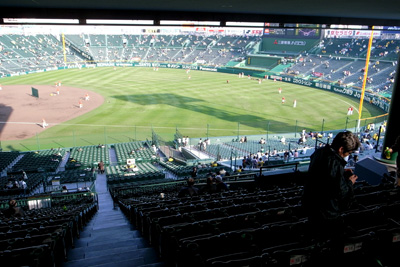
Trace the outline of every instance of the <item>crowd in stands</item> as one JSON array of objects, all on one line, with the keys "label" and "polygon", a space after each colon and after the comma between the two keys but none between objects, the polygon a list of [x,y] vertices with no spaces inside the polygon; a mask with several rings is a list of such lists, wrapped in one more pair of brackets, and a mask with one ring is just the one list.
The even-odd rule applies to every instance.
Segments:
[{"label": "crowd in stands", "polygon": [[191,34],[185,35],[145,35],[125,35],[121,36],[109,35],[68,35],[65,37],[70,39],[72,43],[87,53],[93,56],[94,60],[100,62],[117,60],[120,61],[127,61],[136,60],[156,62],[168,62],[191,63],[199,61],[209,65],[218,65],[222,66],[231,60],[237,57],[244,57],[260,41],[260,37],[249,36],[195,35]]},{"label": "crowd in stands", "polygon": [[[77,62],[87,60],[92,60],[96,62],[125,61],[142,61],[192,63],[198,61],[208,65],[223,66],[231,60],[245,57],[247,53],[252,52],[255,46],[261,41],[261,37],[251,36],[196,35],[192,34],[184,35],[114,35],[83,34],[79,35],[65,35],[67,62]],[[18,35],[4,35],[0,37],[0,71],[3,75],[67,66],[64,62],[63,45],[58,36],[48,35],[34,35],[30,36]]]},{"label": "crowd in stands", "polygon": [[[344,263],[360,264],[373,267],[376,262],[395,267],[396,257],[392,254],[399,248],[397,243],[392,241],[398,234],[400,228],[399,217],[396,211],[399,207],[400,193],[397,188],[393,188],[394,177],[386,176],[379,185],[371,185],[364,181],[354,182],[354,197],[349,208],[344,211],[341,217],[345,226],[345,235],[337,236],[334,241],[323,239],[315,239],[315,228],[309,220],[307,213],[302,204],[302,198],[306,177],[297,172],[274,176],[258,177],[255,182],[242,180],[233,181],[228,179],[234,174],[221,171],[217,173],[209,173],[205,178],[200,178],[195,175],[183,182],[177,182],[175,187],[165,187],[157,183],[145,193],[132,188],[119,189],[112,193],[130,220],[159,252],[165,262],[177,266],[288,266],[294,262],[308,266],[337,266]],[[359,146],[359,142],[350,148],[351,152]],[[347,152],[339,155],[344,157]],[[325,149],[331,151],[328,145]],[[352,161],[358,161],[355,156]],[[334,149],[336,143],[331,144]]]},{"label": "crowd in stands", "polygon": [[[348,227],[347,232],[348,236],[334,247],[329,243],[317,243],[312,238],[312,231],[300,203],[303,188],[302,179],[295,174],[274,177],[263,177],[259,179],[269,184],[259,184],[260,188],[244,189],[250,184],[230,182],[224,182],[221,176],[209,177],[201,184],[196,184],[193,178],[187,179],[187,184],[172,192],[160,187],[154,194],[130,196],[122,192],[116,197],[130,220],[159,252],[166,262],[180,266],[214,266],[239,264],[246,265],[258,263],[257,267],[275,264],[287,267],[297,254],[307,266],[320,266],[310,264],[322,259],[338,262],[349,262],[371,264],[376,258],[392,267],[396,258],[392,253],[398,248],[397,244],[389,241],[389,236],[394,236],[399,228],[398,219],[395,210],[399,205],[399,191],[393,188],[393,183],[372,186],[361,182],[356,185],[355,194],[355,201],[350,209],[343,216]],[[359,248],[350,250],[354,254],[347,254],[346,249],[357,244]],[[389,194],[393,197],[385,200],[378,197]],[[371,229],[380,234],[370,234]]]},{"label": "crowd in stands", "polygon": [[[295,64],[286,70],[287,73],[304,77],[318,78],[324,80],[343,86],[348,85],[358,87],[362,86],[365,69],[365,61],[368,43],[368,39],[361,39],[331,38],[321,39],[318,49],[313,49],[310,53],[306,52],[295,59]],[[375,39],[372,47],[366,88],[373,92],[383,93],[385,92],[390,94],[394,81],[398,56],[400,51],[400,41],[396,40],[387,40]]]},{"label": "crowd in stands", "polygon": [[[294,250],[308,264],[320,258],[314,256],[323,253],[327,257],[337,257],[342,261],[351,256],[351,260],[368,263],[376,258],[390,266],[395,260],[394,252],[399,244],[386,241],[388,237],[395,235],[400,227],[400,219],[394,210],[398,209],[400,198],[398,188],[393,188],[393,177],[387,175],[378,186],[361,181],[354,184],[355,200],[342,216],[348,226],[345,238],[333,246],[329,242],[315,241],[312,237],[311,225],[301,203],[305,180],[304,173],[290,171],[280,175],[265,177],[254,173],[273,157],[283,158],[282,165],[291,157],[296,158],[300,156],[300,148],[308,149],[308,142],[313,145],[320,139],[321,147],[333,137],[332,133],[325,134],[303,130],[300,134],[306,141],[299,145],[298,140],[276,136],[274,140],[256,139],[244,137],[224,144],[230,148],[235,147],[245,155],[234,170],[214,162],[188,165],[156,155],[160,151],[148,141],[61,149],[25,153],[5,152],[0,153],[4,170],[11,171],[4,181],[6,186],[17,187],[15,181],[23,181],[30,192],[7,195],[2,201],[0,212],[0,229],[13,229],[0,237],[0,247],[5,251],[12,250],[12,256],[27,252],[26,244],[41,248],[36,258],[44,267],[65,258],[65,246],[72,245],[74,236],[78,236],[83,226],[93,215],[97,207],[90,194],[81,194],[82,199],[68,200],[61,197],[72,193],[64,184],[86,181],[90,182],[96,179],[96,168],[103,164],[104,170],[98,169],[99,174],[105,173],[111,195],[131,221],[160,253],[164,261],[186,267],[195,256],[197,263],[192,266],[216,266],[220,264],[230,265],[237,261],[247,263],[254,260],[263,264],[278,262],[283,266],[292,260]],[[61,183],[51,200],[51,208],[32,210],[28,208],[28,200],[32,198],[35,187],[30,186],[33,180],[37,181],[36,187],[51,183],[50,179],[60,179]],[[377,129],[371,122],[360,136],[364,149],[374,141]],[[29,158],[31,164],[37,164],[35,169],[13,171],[18,162],[26,162],[25,157]],[[360,242],[364,244],[352,254],[337,253],[337,248],[345,249]],[[109,149],[115,149],[118,165],[110,166]],[[61,226],[53,227],[53,221],[61,222],[60,214],[78,214],[71,220],[63,217]],[[78,164],[64,171],[59,170],[61,162],[72,162]],[[359,152],[347,162],[349,167],[355,166]],[[282,145],[269,151],[262,148],[272,144]],[[166,171],[175,173],[175,179],[165,178]],[[29,257],[20,262],[29,265],[34,259]],[[225,248],[217,254],[213,250],[217,245]],[[136,169],[129,172],[123,171],[132,164]],[[4,227],[1,223],[6,218],[11,218]],[[82,189],[73,192],[78,194],[91,189]],[[57,162],[57,166],[48,166],[48,162]],[[30,244],[26,238],[32,238],[36,241]],[[60,157],[58,161],[52,161],[50,157]],[[44,242],[44,235],[53,237]],[[16,238],[24,238],[16,242],[9,241]],[[366,219],[361,225],[359,216]],[[44,176],[44,168],[51,174]],[[372,229],[378,234],[370,234]],[[57,212],[57,219],[52,217]]]},{"label": "crowd in stands", "polygon": [[[49,34],[50,35],[33,35],[29,36],[19,35],[4,35],[0,36],[0,74],[5,75],[15,73],[42,70],[46,68],[52,68],[60,66],[64,66],[64,58],[61,41],[54,36]],[[80,61],[82,58],[67,47],[66,54],[68,62]]]}]

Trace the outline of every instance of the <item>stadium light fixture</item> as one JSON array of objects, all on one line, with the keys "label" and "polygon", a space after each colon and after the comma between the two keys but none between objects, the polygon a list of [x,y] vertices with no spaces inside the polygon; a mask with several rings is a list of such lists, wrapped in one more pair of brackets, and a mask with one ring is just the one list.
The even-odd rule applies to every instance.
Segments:
[{"label": "stadium light fixture", "polygon": [[3,18],[4,23],[15,24],[79,24],[79,20],[77,19],[42,19],[22,18]]},{"label": "stadium light fixture", "polygon": [[91,19],[87,19],[86,22],[86,24],[109,25],[154,25],[154,21],[152,20],[109,20]]},{"label": "stadium light fixture", "polygon": [[160,23],[160,25],[166,25],[170,26],[174,25],[179,26],[186,26],[190,25],[197,26],[220,26],[220,22],[218,21],[181,21],[165,20],[161,20]]},{"label": "stadium light fixture", "polygon": [[245,27],[264,27],[264,23],[262,22],[235,22],[227,21],[226,24],[226,26],[230,26]]}]

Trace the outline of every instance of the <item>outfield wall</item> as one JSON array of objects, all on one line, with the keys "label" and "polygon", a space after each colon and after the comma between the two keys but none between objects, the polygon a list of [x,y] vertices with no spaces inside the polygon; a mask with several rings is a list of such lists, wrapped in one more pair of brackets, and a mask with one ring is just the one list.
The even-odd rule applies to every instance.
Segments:
[{"label": "outfield wall", "polygon": [[[344,95],[353,97],[359,99],[361,98],[361,91],[356,89],[353,87],[345,87],[334,85],[330,83],[316,80],[309,80],[290,76],[280,75],[271,75],[270,78],[279,80],[285,82],[297,84],[315,88],[336,93]],[[388,113],[390,104],[385,98],[366,92],[365,91],[364,101],[368,101],[370,104],[374,105],[382,110],[383,112]]]}]

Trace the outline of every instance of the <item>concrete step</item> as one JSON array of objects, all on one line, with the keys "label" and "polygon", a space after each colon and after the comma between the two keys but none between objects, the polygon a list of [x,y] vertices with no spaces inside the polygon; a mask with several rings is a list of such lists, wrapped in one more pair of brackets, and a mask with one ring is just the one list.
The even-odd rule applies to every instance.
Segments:
[{"label": "concrete step", "polygon": [[130,240],[136,238],[141,238],[139,231],[133,231],[129,228],[120,229],[122,228],[118,226],[115,230],[110,230],[110,228],[103,228],[104,231],[99,232],[98,230],[95,230],[88,232],[85,231],[81,236],[79,240],[83,243],[85,241],[89,243],[102,242],[102,243],[115,242],[115,240],[119,240],[121,241],[126,240]]},{"label": "concrete step", "polygon": [[143,248],[139,249],[135,247],[129,246],[124,246],[123,242],[118,242],[113,246],[109,246],[105,247],[104,244],[102,250],[85,252],[83,259],[78,259],[77,255],[75,255],[76,260],[70,260],[64,263],[64,267],[87,266],[138,266],[155,263],[159,262],[159,259],[154,249],[152,248]]},{"label": "concrete step", "polygon": [[[143,266],[152,267],[161,267],[166,266],[161,261],[155,249],[150,246],[147,240],[143,239],[141,235],[129,221],[119,208],[113,201],[108,191],[106,181],[106,175],[97,175],[96,186],[96,190],[98,194],[99,206],[99,210],[85,227],[80,234],[80,238],[74,239],[74,248],[69,249],[67,252],[68,261],[62,264],[63,267],[100,266],[105,267]],[[110,153],[115,153],[115,151],[110,150]]]}]

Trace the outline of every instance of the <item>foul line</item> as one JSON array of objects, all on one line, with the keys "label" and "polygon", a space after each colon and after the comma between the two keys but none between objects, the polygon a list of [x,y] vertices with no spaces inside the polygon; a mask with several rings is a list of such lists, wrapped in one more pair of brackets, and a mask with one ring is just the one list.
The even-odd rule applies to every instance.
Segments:
[{"label": "foul line", "polygon": [[[349,105],[350,106],[354,106],[352,104],[344,100],[337,97],[332,97],[335,98]],[[359,110],[358,109],[354,107],[354,109],[355,109],[358,114],[359,112]]]},{"label": "foul line", "polygon": [[[69,126],[80,126],[95,127],[99,127],[120,128],[133,128],[135,127],[140,128],[144,128],[165,129],[176,129],[176,127],[175,126],[171,127],[161,126],[150,126],[132,125],[126,126],[128,125],[103,125],[83,124],[69,124],[61,123],[63,124],[55,123],[51,123],[47,122],[48,126],[52,125]],[[12,124],[31,125],[42,125],[42,122],[6,122],[0,121],[0,124]],[[202,130],[206,129],[206,127],[202,128],[192,128],[178,127],[178,129],[195,130]],[[215,129],[213,128],[210,130],[227,131],[233,130],[233,128],[225,129]],[[240,132],[254,132],[254,130],[251,130],[241,129]]]}]

